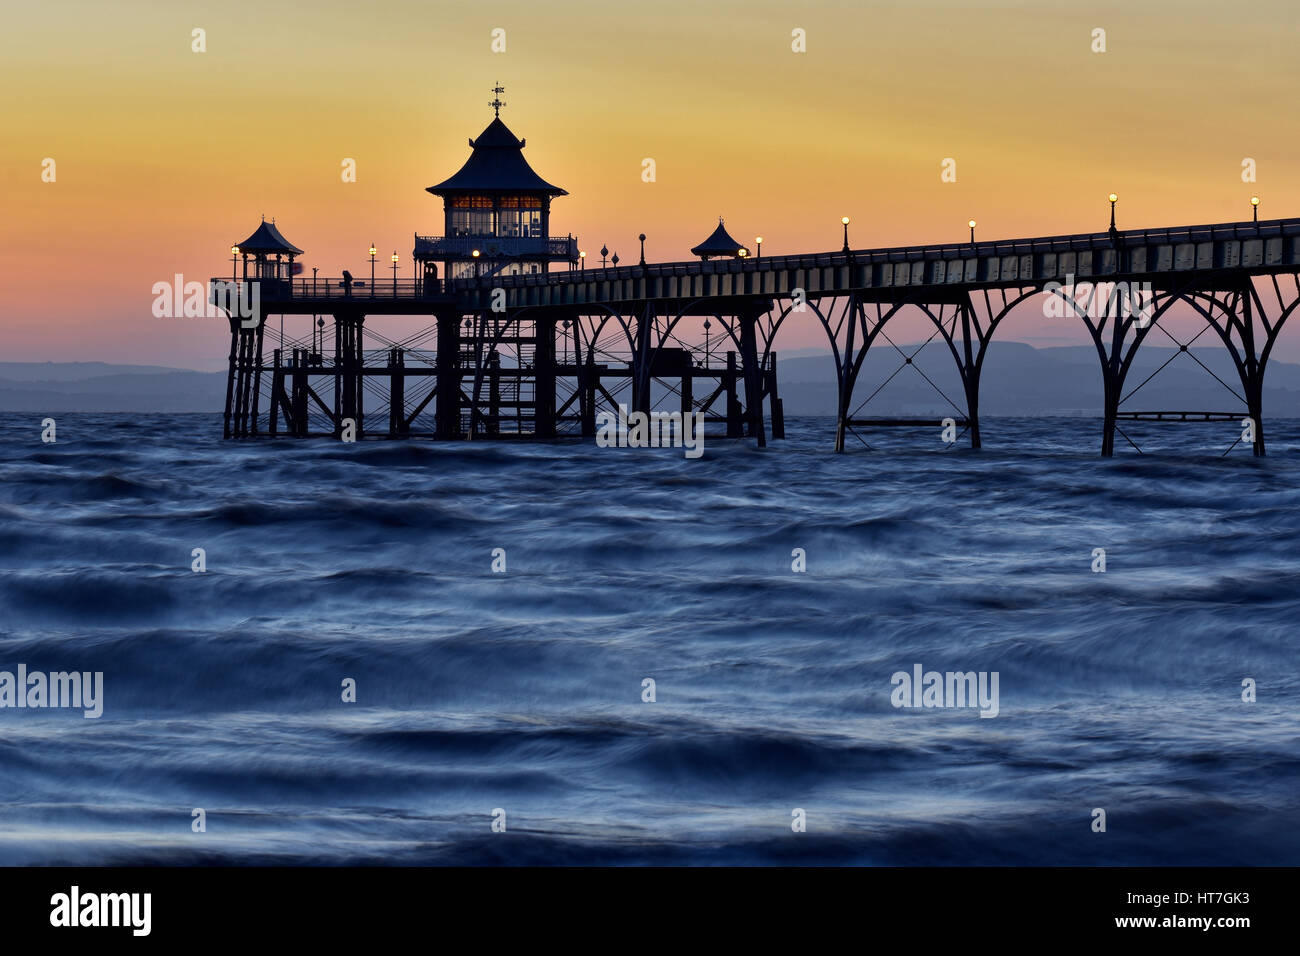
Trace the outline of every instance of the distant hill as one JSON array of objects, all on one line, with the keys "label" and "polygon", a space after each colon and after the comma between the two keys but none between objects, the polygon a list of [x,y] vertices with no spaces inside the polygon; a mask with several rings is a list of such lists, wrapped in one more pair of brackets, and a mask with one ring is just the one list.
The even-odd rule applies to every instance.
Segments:
[{"label": "distant hill", "polygon": [[190,371],[161,366],[119,365],[96,361],[60,363],[53,362],[35,363],[0,362],[0,381],[15,382],[67,382],[88,380],[96,377],[114,375],[152,375]]},{"label": "distant hill", "polygon": [[[0,411],[35,412],[220,412],[225,402],[226,373],[100,363],[9,363],[0,363]],[[992,343],[981,376],[981,413],[986,416],[1098,415],[1102,393],[1098,357],[1093,347],[1077,346],[1037,349],[1022,343]],[[1241,389],[1227,353],[1221,348],[1193,349],[1189,355],[1150,344],[1141,348],[1126,383],[1130,392],[1167,361],[1168,365],[1123,406],[1127,409],[1237,411],[1243,404],[1211,376],[1211,371],[1236,391]],[[917,352],[912,368],[903,367],[859,414],[868,415],[940,415],[953,411],[936,387],[962,408],[965,402],[948,346],[933,342]],[[778,352],[779,386],[787,416],[835,414],[837,392],[830,353],[784,357]],[[1300,417],[1300,365],[1273,361],[1268,368],[1264,412],[1271,417]],[[872,348],[855,388],[855,409],[903,363],[903,356],[887,343]],[[918,347],[914,345],[899,347],[910,356]]]},{"label": "distant hill", "polygon": [[131,366],[89,362],[85,363],[0,363],[0,411],[39,412],[220,412],[225,405],[226,372],[209,373],[152,366]]}]

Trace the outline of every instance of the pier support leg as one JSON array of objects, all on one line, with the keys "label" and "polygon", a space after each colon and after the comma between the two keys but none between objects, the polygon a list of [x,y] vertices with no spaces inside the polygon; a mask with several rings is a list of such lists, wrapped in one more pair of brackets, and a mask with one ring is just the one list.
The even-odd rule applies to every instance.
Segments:
[{"label": "pier support leg", "polygon": [[742,413],[737,390],[738,376],[735,351],[727,351],[727,369],[723,376],[723,382],[726,395],[726,411],[727,429],[726,433],[728,438],[737,438],[743,436],[743,426]]},{"label": "pier support leg", "polygon": [[[983,343],[973,341],[970,306],[964,304],[961,308],[962,338],[964,360],[960,371],[964,390],[971,446],[972,450],[981,448],[981,441],[979,417],[979,393],[980,375],[984,350]],[[978,350],[978,360],[974,357]]]},{"label": "pier support leg", "polygon": [[757,317],[753,315],[742,315],[738,317],[741,331],[741,340],[743,371],[745,383],[745,409],[749,435],[757,439],[757,447],[762,448],[766,447],[766,439],[762,405],[763,396],[761,371],[758,366],[756,327]]},{"label": "pier support leg", "polygon": [[389,356],[390,391],[390,409],[388,438],[404,437],[407,430],[405,426],[405,404],[404,387],[405,381],[404,350],[400,348],[391,348]]},{"label": "pier support leg", "polygon": [[1104,402],[1103,417],[1103,435],[1101,453],[1103,457],[1112,457],[1114,453],[1114,441],[1117,424],[1118,407],[1122,382],[1116,380],[1117,376],[1113,368],[1107,367],[1103,369]]},{"label": "pier support leg", "polygon": [[245,408],[248,374],[248,358],[249,350],[247,336],[241,328],[239,335],[234,426],[234,434],[236,438],[245,438]]},{"label": "pier support leg", "polygon": [[1266,455],[1262,414],[1262,380],[1256,380],[1247,386],[1246,396],[1248,405],[1248,413],[1254,424],[1255,439],[1253,445],[1253,454],[1257,457],[1262,457]]},{"label": "pier support leg", "polygon": [[251,391],[252,397],[250,431],[251,435],[256,436],[259,432],[261,385],[263,370],[263,346],[264,320],[260,320],[256,329],[252,344],[253,351]]},{"label": "pier support leg", "polygon": [[256,342],[259,330],[242,327],[237,320],[233,320],[235,341],[233,351],[233,383],[228,393],[231,397],[227,404],[231,422],[229,427],[230,437],[239,438],[249,437],[250,432],[249,421],[253,398]]},{"label": "pier support leg", "polygon": [[225,406],[223,417],[223,437],[229,439],[233,437],[232,425],[237,367],[237,358],[239,342],[239,320],[232,317],[230,321],[231,335],[231,344],[228,362],[228,373]]},{"label": "pier support leg", "polygon": [[1110,317],[1112,328],[1112,346],[1103,367],[1104,389],[1104,405],[1102,457],[1112,457],[1114,453],[1115,435],[1117,427],[1118,409],[1121,399],[1125,376],[1123,363],[1124,343],[1127,328],[1121,317],[1117,314]]},{"label": "pier support leg", "polygon": [[656,318],[651,306],[647,304],[645,311],[635,319],[634,351],[631,369],[632,375],[632,411],[639,411],[647,414],[651,411],[653,380],[652,370],[655,356],[652,339]]},{"label": "pier support leg", "polygon": [[[1241,300],[1243,319],[1241,330],[1245,367],[1238,370],[1241,377],[1249,414],[1254,426],[1253,454],[1257,457],[1266,456],[1262,415],[1263,365],[1259,359],[1255,341],[1255,320],[1252,289],[1247,289]],[[1272,337],[1267,344],[1271,349]]]},{"label": "pier support leg", "polygon": [[[1218,334],[1233,359],[1242,387],[1240,395],[1246,406],[1245,414],[1253,427],[1252,453],[1259,458],[1267,454],[1263,423],[1263,398],[1265,370],[1281,331],[1291,316],[1300,310],[1300,270],[1285,276],[1241,277],[1223,290],[1184,289],[1179,292],[1182,301],[1195,309]],[[1247,437],[1243,421],[1243,434],[1232,447]],[[1185,351],[1190,346],[1179,343]]]},{"label": "pier support leg", "polygon": [[453,439],[462,437],[461,420],[461,350],[460,317],[459,313],[444,312],[436,314],[437,332],[437,363],[435,425],[437,437],[441,439]]},{"label": "pier support leg", "polygon": [[856,374],[853,361],[855,342],[855,333],[858,322],[858,311],[856,302],[851,302],[849,306],[846,346],[842,366],[839,371],[837,415],[837,423],[834,449],[836,453],[843,453],[845,449],[845,441],[853,389]]},{"label": "pier support leg", "polygon": [[582,413],[582,434],[584,438],[593,438],[597,435],[596,418],[596,404],[600,381],[600,372],[593,362],[589,362],[584,365],[582,388],[584,393]]},{"label": "pier support leg", "polygon": [[[1037,284],[986,290],[953,290],[953,297],[941,296],[924,303],[916,303],[935,325],[937,334],[941,335],[951,351],[961,382],[971,448],[976,451],[982,447],[979,392],[983,364],[996,329],[1013,309],[1042,290]],[[1098,336],[1095,327],[1090,326],[1094,339]],[[983,310],[975,303],[982,299]],[[1099,343],[1099,354],[1105,353]]]},{"label": "pier support leg", "polygon": [[556,320],[551,317],[537,318],[534,324],[535,343],[534,358],[534,416],[536,437],[544,439],[555,438],[557,433],[556,420],[556,357],[555,352]]},{"label": "pier support leg", "polygon": [[[500,434],[501,408],[502,395],[501,390],[500,356],[494,349],[488,356],[488,369],[487,373],[489,381],[488,394],[489,415],[486,428],[486,432],[489,436],[496,437]],[[516,386],[516,401],[518,398],[518,390]]]},{"label": "pier support leg", "polygon": [[364,436],[364,408],[363,367],[364,363],[362,329],[365,316],[356,314],[347,314],[341,318],[345,326],[346,363],[345,368],[345,417],[352,418],[355,424],[355,436],[358,441]]},{"label": "pier support leg", "polygon": [[355,352],[354,363],[355,385],[355,419],[356,425],[355,436],[358,441],[364,436],[364,406],[365,402],[364,383],[364,362],[363,341],[361,324],[364,317],[358,319],[355,328]]},{"label": "pier support leg", "polygon": [[783,404],[782,400],[779,396],[776,361],[777,355],[773,351],[770,355],[769,367],[765,374],[767,378],[767,386],[766,390],[769,398],[771,418],[772,439],[785,439]]},{"label": "pier support leg", "polygon": [[268,430],[271,437],[276,437],[278,433],[281,404],[281,397],[284,387],[284,373],[282,363],[282,350],[278,348],[273,351],[272,376]]},{"label": "pier support leg", "polygon": [[309,352],[305,349],[294,349],[294,357],[292,403],[293,433],[296,437],[305,438],[308,434],[308,364]]}]

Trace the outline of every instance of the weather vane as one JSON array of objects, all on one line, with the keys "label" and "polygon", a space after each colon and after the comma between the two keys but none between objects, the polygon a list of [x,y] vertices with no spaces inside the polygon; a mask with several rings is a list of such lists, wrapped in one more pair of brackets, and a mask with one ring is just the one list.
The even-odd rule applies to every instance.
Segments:
[{"label": "weather vane", "polygon": [[488,104],[495,109],[495,115],[499,118],[499,112],[501,107],[508,104],[500,100],[500,94],[504,92],[504,88],[500,86],[499,82],[491,90],[496,94],[494,100]]}]

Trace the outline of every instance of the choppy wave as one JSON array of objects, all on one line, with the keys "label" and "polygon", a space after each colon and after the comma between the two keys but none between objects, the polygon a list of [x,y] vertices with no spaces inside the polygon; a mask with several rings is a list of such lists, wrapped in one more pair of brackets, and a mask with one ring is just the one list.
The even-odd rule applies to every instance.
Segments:
[{"label": "choppy wave", "polygon": [[[985,450],[945,449],[935,435],[891,430],[833,456],[828,421],[792,420],[789,438],[760,451],[747,442],[710,441],[698,462],[668,450],[621,451],[584,444],[221,442],[215,417],[63,415],[56,445],[41,444],[39,418],[0,417],[0,669],[103,671],[104,715],[96,721],[69,710],[0,708],[0,863],[1295,864],[1300,861],[1300,740],[1296,618],[1300,607],[1300,422],[1270,422],[1270,458],[1255,460],[1225,425],[1125,425],[1147,454],[1097,458],[1097,424],[1083,420],[996,420],[985,424]],[[918,662],[928,670],[998,671],[1001,711],[893,708],[890,675]],[[1258,701],[1240,700],[1245,677],[1258,681]],[[207,832],[191,832],[192,809],[206,810]],[[339,699],[343,679],[356,680],[357,703]],[[1093,549],[1106,549],[1106,573],[1091,571]],[[506,833],[491,832],[493,809],[506,810]],[[1090,829],[1096,807],[1107,809],[1107,832]],[[807,573],[791,572],[793,549],[806,552]],[[793,809],[806,812],[807,833],[791,832]],[[205,549],[206,572],[191,571],[192,549]],[[643,678],[655,680],[656,702],[641,701]],[[496,548],[505,549],[507,573],[491,570]]]}]

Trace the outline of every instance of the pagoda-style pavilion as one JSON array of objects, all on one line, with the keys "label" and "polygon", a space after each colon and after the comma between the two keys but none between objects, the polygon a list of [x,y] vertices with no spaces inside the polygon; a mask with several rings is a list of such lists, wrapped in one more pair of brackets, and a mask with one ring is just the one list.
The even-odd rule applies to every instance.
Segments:
[{"label": "pagoda-style pavilion", "polygon": [[742,258],[748,255],[748,250],[734,239],[725,229],[723,218],[720,215],[718,226],[708,238],[690,250],[691,254],[698,256],[704,261],[714,258]]},{"label": "pagoda-style pavilion", "polygon": [[[273,219],[269,224],[263,216],[262,222],[250,237],[231,248],[232,252],[243,258],[243,279],[288,279],[292,276],[295,258],[305,252],[286,240],[277,228]],[[250,258],[254,267],[251,274],[249,268]]]},{"label": "pagoda-style pavilion", "polygon": [[436,261],[445,263],[444,275],[451,279],[548,272],[552,262],[565,262],[572,268],[578,263],[577,242],[571,237],[551,240],[549,226],[550,203],[554,197],[568,195],[567,191],[540,178],[521,153],[527,141],[516,137],[499,118],[500,107],[507,105],[498,98],[503,88],[495,86],[496,98],[490,103],[496,115],[478,138],[468,140],[473,152],[457,173],[426,191],[443,198],[445,213],[444,235],[439,237],[416,237],[414,258],[422,264],[425,278],[436,278]]}]

